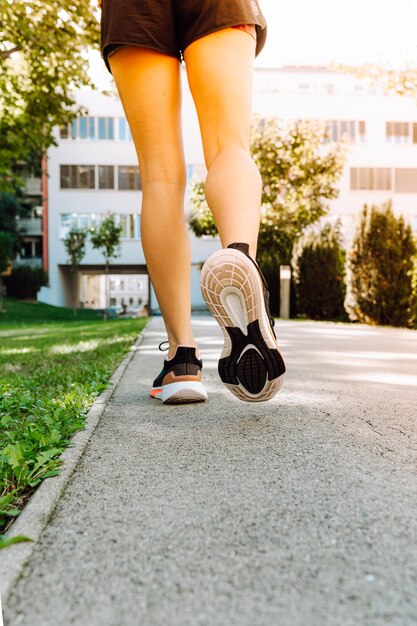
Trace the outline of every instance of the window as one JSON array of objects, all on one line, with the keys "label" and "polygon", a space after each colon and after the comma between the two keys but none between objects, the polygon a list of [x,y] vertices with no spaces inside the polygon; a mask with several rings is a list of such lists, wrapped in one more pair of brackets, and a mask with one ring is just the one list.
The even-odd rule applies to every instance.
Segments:
[{"label": "window", "polygon": [[[82,229],[97,227],[105,216],[105,214],[85,213],[74,213],[68,214],[61,214],[60,219],[60,238],[63,239],[71,228]],[[121,238],[131,240],[140,239],[140,214],[115,214],[115,220],[116,224],[122,227]]]},{"label": "window", "polygon": [[405,168],[395,169],[395,193],[417,193],[417,169]]},{"label": "window", "polygon": [[194,165],[190,164],[187,164],[186,168],[187,170],[187,182],[189,185],[194,174]]},{"label": "window", "polygon": [[89,227],[90,223],[90,215],[85,213],[83,213],[78,215],[78,224],[77,224],[79,229],[85,229]]},{"label": "window", "polygon": [[72,228],[72,227],[76,227],[77,223],[77,214],[72,213],[74,214],[62,214],[61,217],[61,227]]},{"label": "window", "polygon": [[132,214],[131,213],[128,217],[128,230],[127,234],[128,238],[133,239],[135,238],[135,216]]},{"label": "window", "polygon": [[60,165],[60,181],[61,189],[95,189],[95,165]]},{"label": "window", "polygon": [[122,141],[132,141],[132,137],[130,129],[128,124],[126,118],[119,118],[119,140]]},{"label": "window", "polygon": [[77,216],[76,212],[71,214],[61,214],[60,229],[60,239],[64,239],[68,233],[70,229],[78,227]]},{"label": "window", "polygon": [[114,189],[114,166],[101,165],[98,167],[99,183],[99,189]]},{"label": "window", "polygon": [[138,166],[118,166],[118,190],[141,190],[141,181]]},{"label": "window", "polygon": [[350,172],[351,178],[351,190],[388,190],[392,189],[391,170],[390,168],[351,168]]},{"label": "window", "polygon": [[27,241],[22,243],[20,252],[22,257],[28,258],[32,258],[33,254],[32,243],[32,241]]},{"label": "window", "polygon": [[359,140],[360,142],[364,142],[366,137],[366,125],[365,121],[359,121]]},{"label": "window", "polygon": [[114,140],[114,121],[112,117],[98,117],[98,140]]},{"label": "window", "polygon": [[121,234],[121,238],[127,238],[127,216],[125,215],[118,215],[120,216],[116,216],[116,222],[122,229]]},{"label": "window", "polygon": [[73,120],[71,124],[65,125],[60,128],[60,135],[61,139],[95,139],[95,117],[80,117]]},{"label": "window", "polygon": [[89,215],[89,221],[90,227],[96,227],[100,224],[102,216],[99,214],[97,214],[93,213]]},{"label": "window", "polygon": [[386,122],[386,140],[390,143],[411,143],[411,126],[409,122]]},{"label": "window", "polygon": [[352,143],[361,142],[365,141],[366,131],[366,121],[342,120],[331,120],[326,122],[326,133],[328,141],[339,142],[347,139]]}]

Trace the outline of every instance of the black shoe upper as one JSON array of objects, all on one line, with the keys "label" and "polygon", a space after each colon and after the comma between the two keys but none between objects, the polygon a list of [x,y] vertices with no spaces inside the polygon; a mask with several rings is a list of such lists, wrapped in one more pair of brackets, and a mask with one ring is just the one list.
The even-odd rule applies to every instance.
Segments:
[{"label": "black shoe upper", "polygon": [[228,248],[234,249],[238,250],[247,256],[252,262],[255,266],[259,274],[263,284],[263,292],[265,304],[266,309],[272,331],[276,339],[275,330],[274,332],[275,321],[270,312],[269,299],[269,288],[266,280],[256,261],[249,255],[249,244],[241,242],[237,242],[229,245]]},{"label": "black shoe upper", "polygon": [[162,371],[154,381],[153,383],[153,387],[158,387],[162,385],[164,377],[171,371],[177,376],[185,376],[190,375],[196,377],[201,370],[203,365],[202,360],[198,359],[196,355],[196,349],[192,347],[179,346],[174,357],[169,360],[164,360],[164,365]]}]

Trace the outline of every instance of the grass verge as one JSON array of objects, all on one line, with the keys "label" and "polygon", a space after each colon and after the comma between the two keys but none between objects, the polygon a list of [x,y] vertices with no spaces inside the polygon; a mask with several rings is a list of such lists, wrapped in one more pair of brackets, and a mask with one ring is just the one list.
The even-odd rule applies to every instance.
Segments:
[{"label": "grass verge", "polygon": [[[146,319],[112,320],[105,322],[89,311],[81,311],[75,318],[71,309],[62,309],[34,303],[28,304],[5,299],[6,314],[0,314],[0,533],[5,532],[22,509],[27,500],[44,478],[58,474],[61,462],[58,457],[67,446],[76,431],[84,428],[86,415],[95,398],[107,387],[109,378],[145,325]],[[0,534],[0,548],[9,544]]]}]

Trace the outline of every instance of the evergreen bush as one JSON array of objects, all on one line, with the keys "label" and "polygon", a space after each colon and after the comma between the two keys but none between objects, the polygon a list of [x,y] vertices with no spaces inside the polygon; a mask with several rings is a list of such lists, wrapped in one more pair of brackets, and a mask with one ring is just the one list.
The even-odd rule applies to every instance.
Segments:
[{"label": "evergreen bush", "polygon": [[20,265],[22,266],[14,267],[11,275],[5,279],[5,283],[8,297],[13,297],[19,299],[35,299],[38,292],[42,286],[47,284],[47,273],[40,267],[33,268],[28,265]]},{"label": "evergreen bush", "polygon": [[412,299],[413,315],[412,317],[413,327],[417,328],[417,236],[414,240],[416,251],[416,253],[413,258],[412,281]]},{"label": "evergreen bush", "polygon": [[310,230],[301,237],[295,249],[293,257],[293,267],[297,298],[297,311],[308,315],[313,320],[331,320],[343,318],[346,314],[344,309],[345,287],[344,275],[346,254],[343,245],[340,221],[334,226],[328,223],[322,226],[320,230]]},{"label": "evergreen bush", "polygon": [[353,242],[348,261],[348,292],[345,305],[351,319],[367,323],[405,327],[413,327],[415,313],[413,299],[413,261],[417,251],[410,226],[406,225],[402,216],[395,217],[390,201],[380,207],[364,205],[359,227]]}]

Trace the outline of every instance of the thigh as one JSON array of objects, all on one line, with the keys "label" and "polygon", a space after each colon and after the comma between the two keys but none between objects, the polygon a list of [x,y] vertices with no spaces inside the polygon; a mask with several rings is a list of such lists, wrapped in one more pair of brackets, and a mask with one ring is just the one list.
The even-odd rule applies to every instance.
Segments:
[{"label": "thigh", "polygon": [[172,0],[103,0],[101,19],[101,39],[100,43],[101,53],[107,67],[111,73],[108,56],[111,51],[116,49],[120,46],[137,46],[155,50],[180,59],[179,46],[174,18]]},{"label": "thigh", "polygon": [[181,134],[181,101],[180,68],[178,60],[173,57],[146,48],[126,47],[115,51],[109,58],[111,69],[131,131],[137,152],[143,185],[150,181],[161,180],[174,183],[179,183],[179,177],[184,177],[185,168]]},{"label": "thigh", "polygon": [[267,33],[267,24],[258,0],[175,0],[174,4],[176,16],[177,35],[181,50],[184,51],[193,41],[222,29],[242,25],[253,25],[256,30],[256,56],[260,53],[265,44]]},{"label": "thigh", "polygon": [[189,45],[184,52],[184,56],[190,88],[197,109],[206,162],[209,168],[220,149],[226,145],[237,144],[249,151],[252,96],[253,62],[255,51],[255,42],[246,32],[232,28],[226,28],[198,39]]}]

